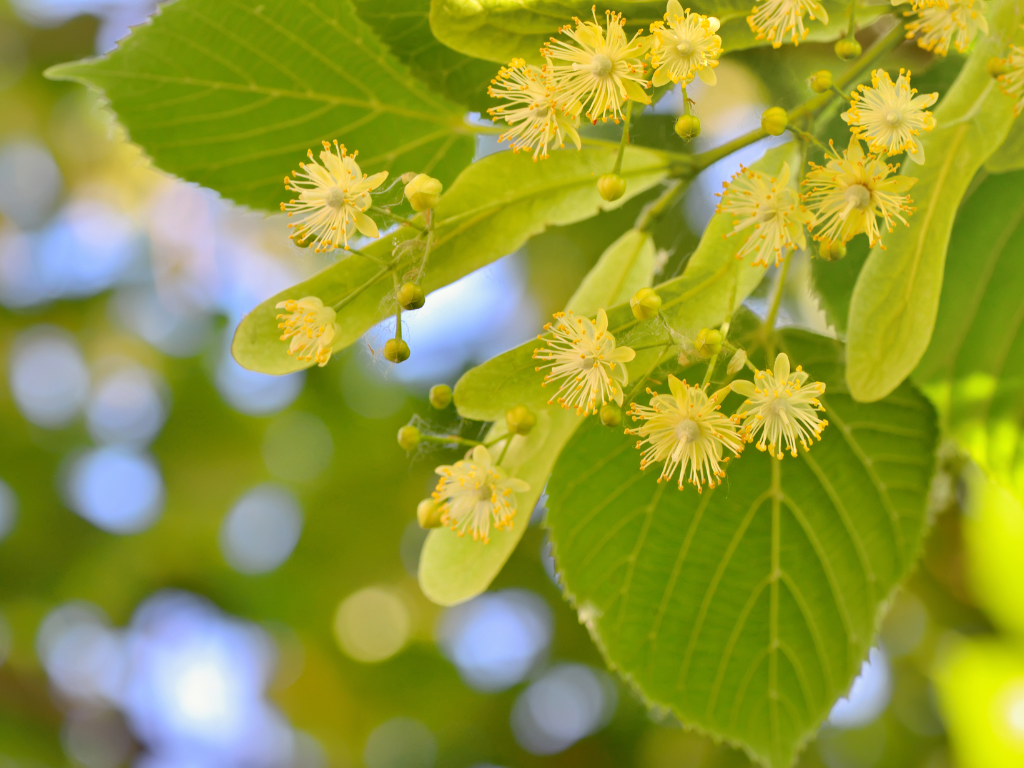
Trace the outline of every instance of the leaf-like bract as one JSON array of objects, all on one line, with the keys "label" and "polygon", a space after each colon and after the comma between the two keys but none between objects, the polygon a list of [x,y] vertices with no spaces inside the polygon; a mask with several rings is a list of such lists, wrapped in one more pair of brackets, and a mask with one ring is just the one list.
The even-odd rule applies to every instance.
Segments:
[{"label": "leaf-like bract", "polygon": [[[679,491],[674,481],[657,483],[657,468],[641,472],[634,438],[592,423],[581,429],[562,454],[549,484],[548,523],[563,586],[607,658],[651,702],[671,709],[684,723],[743,747],[762,764],[785,768],[853,680],[874,639],[882,604],[916,561],[926,526],[926,499],[933,468],[936,431],[932,406],[908,383],[877,404],[859,404],[845,391],[841,343],[802,332],[789,332],[781,340],[792,360],[828,386],[822,398],[830,424],[810,452],[778,461],[751,448],[729,463],[723,484],[699,494],[691,485]],[[739,396],[726,400],[727,412]]]}]

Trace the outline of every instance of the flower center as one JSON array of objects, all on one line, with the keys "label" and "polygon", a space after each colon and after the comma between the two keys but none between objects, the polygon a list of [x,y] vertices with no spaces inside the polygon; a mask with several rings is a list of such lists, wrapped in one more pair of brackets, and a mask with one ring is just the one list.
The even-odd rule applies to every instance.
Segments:
[{"label": "flower center", "polygon": [[903,114],[899,111],[895,109],[892,109],[885,114],[884,119],[887,124],[893,127],[899,126],[903,121]]},{"label": "flower center", "polygon": [[341,208],[346,202],[346,193],[344,189],[338,186],[330,187],[326,200],[327,205],[333,208]]},{"label": "flower center", "polygon": [[694,53],[695,47],[691,40],[684,40],[676,45],[676,49],[682,56],[689,56]]},{"label": "flower center", "polygon": [[591,60],[590,66],[590,70],[596,77],[607,77],[613,68],[613,62],[607,55],[598,53],[594,55]]},{"label": "flower center", "polygon": [[860,210],[867,208],[871,199],[871,193],[869,189],[863,185],[859,184],[853,184],[845,190],[845,199],[848,205]]},{"label": "flower center", "polygon": [[677,438],[680,442],[691,443],[697,440],[700,436],[700,428],[697,422],[689,418],[684,418],[676,425],[675,432]]},{"label": "flower center", "polygon": [[479,501],[489,502],[492,498],[493,492],[491,485],[488,483],[484,483],[481,487],[477,489],[477,497]]}]

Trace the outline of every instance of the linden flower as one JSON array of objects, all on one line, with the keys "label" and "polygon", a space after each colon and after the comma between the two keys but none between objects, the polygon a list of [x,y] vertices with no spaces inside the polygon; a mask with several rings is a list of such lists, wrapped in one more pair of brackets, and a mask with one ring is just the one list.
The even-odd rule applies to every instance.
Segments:
[{"label": "linden flower", "polygon": [[287,353],[304,362],[315,362],[321,367],[325,366],[331,357],[333,340],[338,331],[336,320],[336,313],[333,308],[324,306],[322,300],[314,296],[310,296],[297,300],[286,300],[276,304],[276,309],[284,309],[287,314],[278,314],[276,319],[284,321],[277,326],[284,331],[280,338],[282,341],[291,340]]},{"label": "linden flower", "polygon": [[887,164],[878,156],[864,153],[859,140],[854,137],[841,157],[830,142],[832,154],[825,166],[809,163],[811,167],[803,183],[807,190],[803,197],[804,203],[815,219],[814,240],[845,243],[861,232],[866,232],[870,246],[882,240],[877,217],[882,217],[889,232],[893,231],[895,219],[908,224],[903,214],[912,214],[911,199],[905,193],[916,183],[917,179],[904,176],[890,176],[898,169],[898,165]]},{"label": "linden flower", "polygon": [[289,236],[297,241],[312,239],[315,252],[327,252],[339,247],[348,248],[348,240],[357,230],[365,236],[375,238],[379,236],[378,226],[364,213],[371,205],[370,191],[379,186],[389,176],[386,171],[369,176],[362,173],[355,159],[357,153],[347,154],[345,147],[334,141],[333,146],[325,141],[317,163],[311,149],[307,153],[312,163],[300,163],[300,171],[293,171],[292,177],[285,177],[285,188],[298,193],[299,197],[281,205],[281,210],[288,212],[289,217],[297,213],[306,217],[288,226],[296,230]]},{"label": "linden flower", "polygon": [[626,346],[616,347],[614,336],[607,331],[608,321],[605,311],[599,308],[596,321],[567,312],[555,314],[556,324],[545,324],[544,329],[550,332],[553,338],[537,337],[546,341],[550,349],[534,349],[533,358],[549,362],[535,370],[550,369],[541,385],[561,381],[560,389],[547,403],[557,402],[565,409],[575,408],[577,414],[594,413],[610,399],[621,405],[623,401],[623,387],[628,381],[628,373],[624,364],[634,359],[635,351]]},{"label": "linden flower", "polygon": [[[661,395],[648,390],[652,396],[649,407],[633,403],[630,412],[634,421],[643,420],[643,425],[625,432],[643,437],[636,445],[638,449],[648,442],[641,455],[641,471],[653,463],[664,462],[659,480],[670,480],[678,472],[678,488],[682,489],[685,478],[701,492],[703,483],[714,489],[726,472],[721,466],[729,459],[723,457],[725,448],[737,456],[744,447],[736,426],[731,419],[720,413],[720,403],[729,392],[728,388],[720,390],[709,398],[702,387],[689,385],[669,374],[670,395]],[[684,477],[689,467],[689,478]]]},{"label": "linden flower", "polygon": [[783,459],[783,448],[787,449],[793,457],[797,456],[797,441],[807,452],[814,437],[820,440],[820,434],[828,423],[817,415],[825,410],[817,398],[825,391],[825,384],[820,382],[807,383],[808,375],[800,366],[791,372],[789,357],[781,352],[776,359],[773,371],[756,371],[754,382],[742,380],[732,381],[731,390],[747,398],[735,415],[743,420],[743,438],[748,442],[753,442],[755,436],[760,432],[757,447],[778,459]]},{"label": "linden flower", "polygon": [[747,238],[736,255],[740,260],[752,253],[757,253],[752,265],[768,267],[773,257],[776,267],[787,250],[807,247],[804,226],[813,224],[813,218],[800,204],[798,194],[789,187],[791,171],[788,163],[784,163],[778,177],[770,177],[761,172],[742,167],[726,185],[717,212],[729,212],[735,216],[733,229],[726,237],[747,231]]},{"label": "linden flower", "polygon": [[577,148],[581,149],[581,141],[577,129],[579,122],[578,114],[569,114],[559,108],[553,99],[553,88],[545,69],[526,64],[523,59],[515,59],[506,67],[502,67],[488,90],[490,97],[506,99],[508,103],[488,110],[494,121],[503,118],[511,128],[499,136],[499,141],[509,141],[514,152],[533,147],[533,160],[548,157],[550,143],[555,142],[560,147],[564,146],[564,136],[568,135]]},{"label": "linden flower", "polygon": [[765,0],[752,9],[752,15],[747,18],[748,24],[757,35],[756,40],[769,39],[773,48],[780,48],[788,33],[794,46],[807,37],[808,31],[804,26],[803,17],[806,12],[812,20],[818,19],[824,24],[828,24],[829,18],[826,10],[817,0]]},{"label": "linden flower", "polygon": [[440,521],[461,536],[469,532],[474,540],[488,542],[491,524],[497,529],[509,528],[516,512],[517,502],[514,494],[529,491],[529,484],[517,478],[509,477],[500,467],[492,466],[492,459],[487,447],[478,444],[468,453],[466,459],[458,461],[453,465],[441,465],[434,470],[441,477],[431,498],[439,505]]},{"label": "linden flower", "polygon": [[707,85],[714,85],[717,81],[714,69],[722,52],[721,38],[716,33],[721,24],[717,18],[691,13],[689,9],[683,10],[678,0],[669,0],[665,21],[651,23],[651,31],[654,39],[651,50],[652,64],[655,70],[652,80],[654,86],[662,86],[669,82],[689,84],[696,73]]},{"label": "linden flower", "polygon": [[551,65],[551,79],[557,103],[577,114],[586,108],[586,115],[594,124],[600,118],[606,120],[609,112],[617,123],[622,117],[621,107],[628,98],[649,105],[650,99],[643,89],[649,84],[643,79],[644,65],[640,58],[646,53],[649,42],[641,38],[640,31],[628,41],[623,29],[624,21],[621,14],[606,11],[606,29],[599,26],[594,9],[594,22],[574,18],[576,29],[568,25],[560,29],[572,42],[563,41],[553,38],[540,52],[545,58],[564,63]]},{"label": "linden flower", "polygon": [[908,150],[910,158],[921,165],[925,160],[923,144],[916,138],[921,131],[931,131],[935,126],[935,118],[926,109],[937,101],[938,93],[916,96],[917,91],[910,86],[911,73],[902,69],[896,83],[885,70],[877,69],[872,72],[872,87],[858,86],[858,91],[853,93],[850,110],[841,114],[842,119],[849,124],[854,136],[867,142],[872,152],[885,153],[892,156]]},{"label": "linden flower", "polygon": [[1024,47],[1016,46],[1011,46],[1010,55],[1001,62],[1010,70],[999,76],[998,81],[1004,93],[1019,100],[1014,107],[1015,114],[1020,115],[1024,110]]},{"label": "linden flower", "polygon": [[918,18],[906,25],[907,39],[917,38],[917,45],[925,50],[943,56],[947,55],[950,44],[953,43],[957,51],[964,52],[977,35],[979,30],[986,35],[990,32],[985,15],[986,9],[984,0],[924,0],[912,4],[913,10],[904,14],[907,18],[915,14]]}]

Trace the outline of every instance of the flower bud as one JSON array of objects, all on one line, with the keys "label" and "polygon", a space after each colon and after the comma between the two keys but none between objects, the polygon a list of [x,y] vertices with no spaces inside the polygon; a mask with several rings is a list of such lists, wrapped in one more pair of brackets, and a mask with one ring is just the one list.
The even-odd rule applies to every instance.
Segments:
[{"label": "flower bud", "polygon": [[526,405],[520,404],[507,411],[505,415],[506,423],[509,432],[514,434],[527,436],[536,424],[536,415]]},{"label": "flower bud", "polygon": [[694,340],[694,347],[696,352],[703,358],[707,359],[721,352],[723,339],[720,331],[716,329],[712,329],[704,328],[699,331]]},{"label": "flower bud", "polygon": [[429,391],[428,398],[431,406],[439,411],[445,409],[452,403],[453,395],[451,387],[445,384],[436,384]]},{"label": "flower bud", "polygon": [[647,320],[657,316],[662,304],[662,299],[653,289],[646,287],[637,291],[630,299],[630,304],[633,315],[639,320]]},{"label": "flower bud", "polygon": [[810,76],[808,83],[809,87],[815,92],[820,94],[830,90],[833,85],[833,74],[828,70],[819,70]]},{"label": "flower bud", "polygon": [[440,505],[431,498],[427,498],[418,503],[417,510],[417,521],[421,528],[428,529],[441,527],[442,524],[441,519],[442,514]]},{"label": "flower bud", "polygon": [[619,174],[610,173],[602,175],[598,180],[597,187],[600,196],[605,200],[611,202],[620,199],[623,195],[626,189],[626,182]]},{"label": "flower bud", "polygon": [[986,67],[988,74],[993,78],[997,78],[1006,74],[1010,71],[1009,60],[1003,58],[993,57],[988,60]]},{"label": "flower bud", "polygon": [[742,349],[738,349],[731,358],[727,366],[727,372],[729,375],[733,375],[739,372],[746,365],[747,357],[747,353]]},{"label": "flower bud", "polygon": [[411,172],[407,172],[401,175],[400,179],[403,184],[407,185],[415,179],[419,174],[413,171]]},{"label": "flower bud", "polygon": [[437,179],[421,173],[415,176],[405,187],[405,195],[414,211],[419,212],[435,208],[438,203],[443,187],[442,183]]},{"label": "flower bud", "polygon": [[617,427],[621,425],[622,421],[622,410],[620,406],[613,402],[607,402],[600,408],[599,415],[602,424],[609,427]]},{"label": "flower bud", "polygon": [[837,42],[834,49],[837,56],[843,60],[851,60],[860,56],[862,52],[862,47],[860,43],[854,39],[843,39]]},{"label": "flower bud", "polygon": [[782,108],[777,106],[768,109],[761,115],[761,125],[763,130],[770,135],[777,136],[782,134],[786,129],[788,125],[788,117],[786,111]]},{"label": "flower bud", "polygon": [[701,131],[701,122],[695,115],[689,114],[684,114],[678,118],[675,124],[674,129],[677,135],[684,140],[688,141],[700,135]]},{"label": "flower bud", "polygon": [[421,439],[421,434],[417,427],[410,425],[406,425],[399,429],[397,437],[398,443],[401,448],[407,451],[412,451],[417,447]]},{"label": "flower bud", "polygon": [[403,362],[408,359],[410,355],[410,350],[405,340],[394,338],[387,341],[384,346],[383,353],[384,357],[389,361],[397,364]]},{"label": "flower bud", "polygon": [[843,242],[823,240],[819,244],[818,249],[818,253],[821,258],[827,261],[837,261],[845,257],[847,252],[846,246]]},{"label": "flower bud", "polygon": [[425,300],[424,292],[420,286],[411,282],[405,282],[398,290],[396,296],[397,301],[403,310],[413,310],[418,309],[424,306]]}]

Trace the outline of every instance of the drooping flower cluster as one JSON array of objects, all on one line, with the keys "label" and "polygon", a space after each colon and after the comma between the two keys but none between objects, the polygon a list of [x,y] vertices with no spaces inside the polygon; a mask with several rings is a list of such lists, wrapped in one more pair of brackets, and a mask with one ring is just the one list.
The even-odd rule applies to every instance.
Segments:
[{"label": "drooping flower cluster", "polygon": [[511,526],[517,507],[515,494],[529,491],[530,485],[521,479],[508,476],[504,470],[493,464],[490,453],[484,445],[477,445],[461,460],[452,465],[441,465],[434,470],[440,477],[432,497],[439,506],[441,524],[449,527],[461,536],[468,532],[474,540],[489,542],[491,525],[500,530]]},{"label": "drooping flower cluster", "polygon": [[304,362],[315,362],[321,367],[325,366],[331,357],[334,338],[338,331],[335,309],[323,305],[321,298],[310,296],[297,300],[288,300],[277,303],[276,308],[285,310],[285,314],[278,314],[277,319],[283,321],[277,326],[284,331],[279,339],[283,341],[291,340],[287,353]]},{"label": "drooping flower cluster", "polygon": [[805,225],[811,225],[814,219],[801,204],[797,193],[790,186],[790,167],[785,162],[777,178],[744,167],[726,184],[717,212],[731,212],[735,217],[733,230],[727,236],[746,233],[748,237],[736,255],[740,260],[755,252],[754,266],[778,265],[786,250],[806,248]]},{"label": "drooping flower cluster", "polygon": [[650,55],[654,72],[652,80],[654,86],[661,86],[671,82],[686,85],[697,75],[707,84],[714,85],[717,80],[714,69],[722,52],[721,38],[716,33],[720,26],[720,20],[683,9],[678,0],[669,0],[665,19],[651,24],[652,41]]},{"label": "drooping flower cluster", "polygon": [[931,131],[935,126],[935,119],[927,109],[938,100],[938,92],[917,96],[910,83],[911,74],[901,69],[895,84],[886,71],[877,69],[872,72],[872,87],[862,85],[852,94],[851,108],[840,116],[850,125],[853,136],[868,143],[870,151],[891,156],[907,151],[910,159],[920,164],[924,163],[924,149],[917,137],[923,131]]},{"label": "drooping flower cluster", "polygon": [[845,243],[861,232],[866,233],[870,245],[881,244],[881,234],[878,222],[880,216],[888,231],[892,231],[897,220],[907,225],[905,214],[912,214],[911,199],[906,193],[916,182],[915,178],[893,175],[899,167],[886,163],[879,155],[865,154],[859,140],[855,136],[841,156],[832,145],[832,153],[824,167],[813,163],[803,183],[805,189],[804,202],[815,219],[813,235],[815,240],[830,243]]},{"label": "drooping flower cluster", "polygon": [[1020,115],[1024,110],[1024,47],[1012,45],[1008,56],[1001,62],[1006,71],[998,77],[998,81],[1003,91],[1009,96],[1017,100],[1014,106],[1015,114]]},{"label": "drooping flower cluster", "polygon": [[546,362],[535,370],[548,370],[543,385],[560,382],[560,387],[548,403],[558,402],[563,408],[574,409],[578,414],[595,413],[598,407],[611,400],[621,405],[623,401],[623,387],[628,381],[628,374],[624,364],[634,359],[635,353],[630,347],[616,345],[614,336],[608,332],[608,319],[604,310],[600,309],[595,320],[567,312],[555,314],[555,323],[548,323],[544,327],[551,337],[538,336],[550,347],[535,349],[532,357]]},{"label": "drooping flower cluster", "polygon": [[830,20],[827,11],[817,0],[763,0],[755,6],[747,20],[750,27],[756,34],[758,40],[769,40],[774,48],[780,48],[788,35],[793,44],[797,45],[808,36],[809,30],[804,26],[803,17],[807,14],[811,20],[818,20],[827,25]]},{"label": "drooping flower cluster", "polygon": [[532,149],[534,161],[547,157],[552,144],[562,148],[566,136],[580,149],[582,144],[577,130],[579,123],[579,104],[561,105],[555,101],[555,87],[550,74],[550,66],[540,67],[529,65],[522,59],[515,59],[506,67],[502,67],[488,90],[490,97],[506,99],[505,103],[487,110],[494,120],[504,119],[510,128],[499,136],[499,142],[508,141],[514,152]]},{"label": "drooping flower cluster", "polygon": [[720,412],[721,404],[729,390],[723,389],[709,396],[702,387],[690,385],[669,374],[670,395],[661,395],[648,390],[652,397],[648,406],[633,403],[630,412],[634,421],[642,421],[641,426],[625,431],[641,438],[636,447],[642,449],[640,469],[644,470],[652,464],[663,463],[659,480],[669,480],[678,473],[677,485],[681,490],[686,480],[702,492],[704,483],[713,489],[725,474],[723,464],[729,459],[725,455],[726,449],[736,456],[743,450],[743,443],[735,423]]},{"label": "drooping flower cluster", "polygon": [[821,433],[828,423],[818,415],[825,410],[818,399],[826,388],[822,382],[808,382],[808,375],[799,365],[793,372],[788,356],[781,352],[776,358],[773,371],[756,371],[754,382],[742,380],[732,382],[731,387],[733,391],[747,398],[735,414],[743,423],[743,437],[748,443],[757,438],[757,448],[762,451],[766,450],[777,459],[783,459],[783,450],[788,450],[793,457],[797,456],[798,443],[808,452],[815,437],[819,440]]},{"label": "drooping flower cluster", "polygon": [[377,224],[365,213],[371,206],[371,191],[384,182],[388,175],[386,170],[369,177],[362,172],[355,158],[358,153],[348,154],[346,148],[334,141],[333,146],[325,141],[317,163],[311,149],[307,153],[311,163],[300,163],[300,171],[293,171],[292,177],[285,177],[285,188],[298,194],[298,198],[281,204],[281,210],[287,212],[290,217],[298,213],[303,218],[288,226],[294,230],[290,236],[297,242],[311,245],[316,252],[331,251],[338,247],[348,248],[348,241],[357,231],[368,237],[377,238],[379,234]]},{"label": "drooping flower cluster", "polygon": [[[959,53],[965,52],[980,30],[986,36],[989,32],[987,20],[985,0],[911,0],[911,10],[903,14],[912,20],[906,24],[907,39],[916,38],[918,46],[925,50],[943,56],[947,55],[951,43]],[[893,5],[900,4],[906,0],[893,0]]]}]

